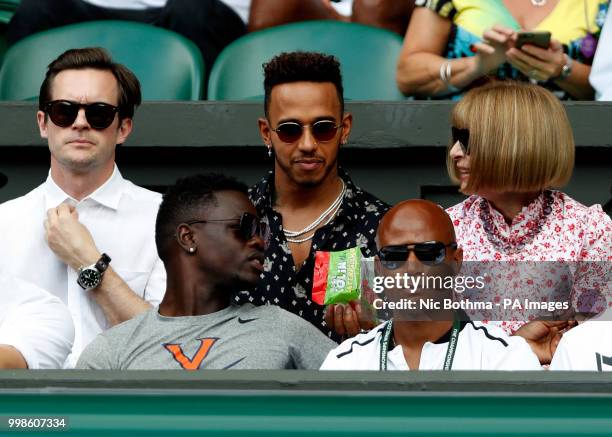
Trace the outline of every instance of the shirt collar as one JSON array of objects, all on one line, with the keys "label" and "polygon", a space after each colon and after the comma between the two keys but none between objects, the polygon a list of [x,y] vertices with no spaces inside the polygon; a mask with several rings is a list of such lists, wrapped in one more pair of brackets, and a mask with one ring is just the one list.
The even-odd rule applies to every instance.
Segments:
[{"label": "shirt collar", "polygon": [[[459,332],[461,332],[470,321],[469,315],[462,310],[458,310],[455,316],[459,321]],[[447,332],[437,339],[429,342],[435,344],[441,344],[448,343],[450,340],[453,327],[451,326]],[[391,335],[391,344],[395,349],[396,345],[393,339],[393,335]]]},{"label": "shirt collar", "polygon": [[[254,186],[251,191],[251,197],[255,206],[260,213],[264,213],[268,210],[272,209],[272,197],[274,186],[274,171],[270,170],[267,176]],[[338,175],[345,183],[346,187],[346,191],[343,202],[337,216],[341,216],[350,221],[351,221],[356,210],[355,199],[362,190],[355,186],[348,174],[342,167],[338,167]]]},{"label": "shirt collar", "polygon": [[[90,199],[110,209],[117,210],[123,193],[123,189],[125,181],[115,163],[113,172],[111,176],[106,182],[85,198],[81,202]],[[81,203],[73,198],[62,190],[55,182],[51,176],[50,171],[48,177],[44,184],[44,193],[46,205],[46,209],[54,208],[67,201],[75,205]]]}]

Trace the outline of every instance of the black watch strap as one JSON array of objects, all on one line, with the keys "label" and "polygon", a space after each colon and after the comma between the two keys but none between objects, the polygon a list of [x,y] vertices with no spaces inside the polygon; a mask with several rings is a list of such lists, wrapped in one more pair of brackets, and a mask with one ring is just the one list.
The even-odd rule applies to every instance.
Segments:
[{"label": "black watch strap", "polygon": [[100,259],[96,262],[95,267],[101,274],[106,271],[111,261],[111,259],[106,253],[102,253]]}]

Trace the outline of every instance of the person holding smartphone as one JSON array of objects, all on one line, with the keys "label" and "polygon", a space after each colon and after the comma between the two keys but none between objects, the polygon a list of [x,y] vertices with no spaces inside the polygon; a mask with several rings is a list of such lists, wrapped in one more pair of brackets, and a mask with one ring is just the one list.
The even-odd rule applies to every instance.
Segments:
[{"label": "person holding smartphone", "polygon": [[[475,85],[485,76],[535,82],[551,90],[561,99],[593,99],[594,91],[588,80],[597,41],[609,6],[610,0],[461,0],[418,0],[405,37],[397,68],[397,84],[404,94],[421,98],[460,98],[466,90]],[[516,44],[524,32],[534,33],[551,32],[552,38],[546,47],[538,47],[538,38],[528,38],[520,48]]]}]

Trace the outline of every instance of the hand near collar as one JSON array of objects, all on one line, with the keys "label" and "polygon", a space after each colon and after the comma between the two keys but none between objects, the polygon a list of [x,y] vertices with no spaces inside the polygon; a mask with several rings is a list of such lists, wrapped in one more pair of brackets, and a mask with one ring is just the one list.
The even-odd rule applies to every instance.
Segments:
[{"label": "hand near collar", "polygon": [[102,254],[97,248],[90,232],[78,219],[78,214],[75,208],[67,204],[62,204],[55,208],[47,210],[47,219],[44,223],[45,229],[45,237],[49,247],[62,262],[77,270],[81,267],[90,265],[96,263]]},{"label": "hand near collar", "polygon": [[[101,256],[90,232],[78,219],[78,214],[75,208],[67,204],[62,204],[56,208],[48,210],[45,222],[46,240],[50,248],[60,260],[74,269],[95,264]],[[123,279],[109,266],[105,273],[101,284],[94,289],[88,291],[88,295],[92,296],[103,312],[108,322],[112,326],[132,318],[136,315],[149,309],[150,305],[138,294],[134,293]]]}]

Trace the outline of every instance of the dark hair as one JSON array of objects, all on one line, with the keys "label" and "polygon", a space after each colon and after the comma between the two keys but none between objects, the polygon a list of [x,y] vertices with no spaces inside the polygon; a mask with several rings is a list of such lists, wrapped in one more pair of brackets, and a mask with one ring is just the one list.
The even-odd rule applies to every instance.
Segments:
[{"label": "dark hair", "polygon": [[339,60],[333,56],[312,52],[291,52],[289,53],[282,53],[263,65],[265,78],[264,81],[265,99],[264,104],[266,116],[268,115],[271,92],[273,87],[281,84],[301,81],[316,82],[329,82],[333,83],[336,89],[342,113],[344,110],[344,104],[342,80]]},{"label": "dark hair", "polygon": [[248,189],[246,185],[232,177],[214,173],[194,175],[176,180],[174,185],[170,186],[164,195],[158,211],[155,228],[155,240],[159,256],[165,263],[167,256],[168,243],[175,239],[176,228],[179,224],[189,220],[198,219],[197,214],[201,214],[202,210],[212,204],[216,207],[217,201],[213,193],[227,190],[240,192],[248,196]]},{"label": "dark hair", "polygon": [[117,81],[119,92],[119,119],[128,118],[133,118],[135,107],[141,104],[141,95],[140,84],[133,72],[121,64],[115,63],[105,49],[98,47],[88,47],[90,48],[71,49],[66,51],[49,64],[45,77],[40,89],[39,98],[39,109],[44,111],[44,105],[51,100],[51,90],[53,79],[61,72],[65,70],[80,69],[85,69],[89,68],[94,69],[108,71],[113,74]]}]

